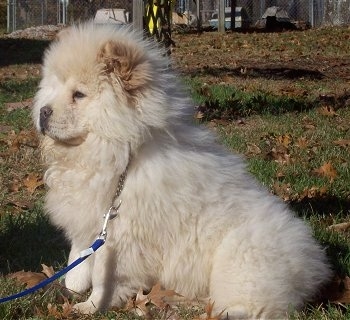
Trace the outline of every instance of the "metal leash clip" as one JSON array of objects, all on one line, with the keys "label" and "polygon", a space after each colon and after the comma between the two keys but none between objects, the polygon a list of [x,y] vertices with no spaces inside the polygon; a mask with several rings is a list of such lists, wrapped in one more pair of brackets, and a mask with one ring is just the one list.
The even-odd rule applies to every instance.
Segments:
[{"label": "metal leash clip", "polygon": [[106,214],[104,214],[104,221],[101,233],[99,235],[98,239],[103,239],[105,242],[107,235],[107,227],[108,221],[109,221],[115,218],[119,215],[119,209],[122,203],[122,200],[120,200],[118,205],[116,206],[111,206]]}]

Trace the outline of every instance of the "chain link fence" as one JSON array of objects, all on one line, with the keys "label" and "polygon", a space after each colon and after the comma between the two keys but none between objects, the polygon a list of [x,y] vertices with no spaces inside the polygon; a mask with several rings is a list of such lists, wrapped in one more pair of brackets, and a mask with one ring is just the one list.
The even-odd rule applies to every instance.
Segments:
[{"label": "chain link fence", "polygon": [[[7,31],[9,32],[34,26],[45,25],[70,24],[77,22],[93,19],[98,9],[117,8],[124,9],[131,14],[132,10],[133,0],[8,0],[7,15]],[[132,18],[129,14],[128,18]]]},{"label": "chain link fence", "polygon": [[[124,9],[130,13],[129,17],[132,22],[133,0],[8,0],[7,7],[7,31],[9,32],[33,26],[52,24],[70,24],[81,21],[92,19],[98,9],[105,8],[115,8]],[[249,24],[254,25],[263,15],[268,7],[275,6],[282,8],[293,21],[302,21],[314,27],[326,25],[350,25],[350,0],[234,0],[237,7],[243,8],[249,18]],[[186,24],[198,27],[209,25],[209,22],[217,12],[219,0],[172,0],[172,7],[174,11],[172,15],[174,23]],[[225,0],[225,7],[231,7],[231,0]],[[156,4],[162,0],[154,0]]]},{"label": "chain link fence", "polygon": [[[318,27],[326,25],[350,25],[350,0],[236,0],[232,0],[236,7],[240,7],[249,17],[250,25],[253,26],[259,21],[269,7],[276,6],[283,10],[289,17],[292,21],[303,22],[312,27]],[[199,16],[199,20],[203,27],[209,24],[210,20],[217,15],[220,0],[205,0],[201,1],[185,0],[176,1],[175,11],[185,16],[183,20],[189,24],[198,25],[197,17]],[[231,0],[225,0],[225,7],[231,7]]]}]

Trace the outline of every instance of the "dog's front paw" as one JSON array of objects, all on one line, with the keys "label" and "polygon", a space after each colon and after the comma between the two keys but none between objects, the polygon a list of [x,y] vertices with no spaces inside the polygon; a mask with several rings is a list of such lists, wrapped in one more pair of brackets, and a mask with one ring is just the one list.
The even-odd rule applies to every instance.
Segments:
[{"label": "dog's front paw", "polygon": [[70,274],[69,276],[67,275],[64,281],[65,286],[71,293],[72,294],[81,294],[85,292],[89,289],[91,285],[91,281],[88,279],[80,276],[80,275],[76,273],[74,274]]},{"label": "dog's front paw", "polygon": [[75,304],[73,307],[73,311],[78,313],[85,314],[91,314],[95,313],[98,309],[93,302],[94,301],[88,300],[87,301]]},{"label": "dog's front paw", "polygon": [[74,269],[69,271],[66,275],[64,282],[66,288],[72,293],[76,293],[80,294],[86,292],[91,286],[91,271],[90,267],[88,263],[86,263],[78,266]]}]

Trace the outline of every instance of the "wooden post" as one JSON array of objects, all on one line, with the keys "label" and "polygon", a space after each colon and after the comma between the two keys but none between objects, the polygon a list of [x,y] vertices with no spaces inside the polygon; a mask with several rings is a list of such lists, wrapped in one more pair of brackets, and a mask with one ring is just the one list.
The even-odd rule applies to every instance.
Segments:
[{"label": "wooden post", "polygon": [[144,1],[142,0],[133,0],[133,12],[132,19],[133,29],[137,31],[142,31],[143,29],[143,25],[144,7]]},{"label": "wooden post", "polygon": [[313,0],[309,0],[309,20],[311,27],[315,27],[314,14],[314,2]]},{"label": "wooden post", "polygon": [[231,30],[234,31],[235,29],[236,13],[236,0],[231,0]]},{"label": "wooden post", "polygon": [[225,0],[219,0],[218,20],[218,31],[221,33],[225,33]]},{"label": "wooden post", "polygon": [[196,2],[196,6],[197,20],[197,32],[200,32],[201,31],[202,23],[201,11],[200,8],[201,0],[197,0]]}]

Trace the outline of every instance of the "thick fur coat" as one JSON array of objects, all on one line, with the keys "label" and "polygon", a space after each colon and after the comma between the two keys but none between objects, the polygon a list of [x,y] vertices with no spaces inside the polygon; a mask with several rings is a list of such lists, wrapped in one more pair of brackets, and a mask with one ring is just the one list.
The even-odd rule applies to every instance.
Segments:
[{"label": "thick fur coat", "polygon": [[120,177],[128,165],[126,181],[120,197],[122,201],[118,217],[109,223],[107,243],[82,264],[67,274],[65,282],[68,289],[81,293],[93,287],[89,299],[74,306],[77,310],[87,313],[122,305],[141,288],[148,289],[158,282],[167,289],[172,289],[188,298],[210,298],[218,312],[225,309],[224,315],[230,318],[280,318],[314,297],[321,285],[329,279],[330,273],[324,252],[314,240],[308,227],[289,210],[284,203],[260,186],[247,172],[241,158],[224,150],[207,130],[191,123],[192,104],[187,93],[169,68],[169,62],[151,44],[129,30],[115,30],[111,27],[97,27],[90,23],[64,30],[45,53],[43,68],[43,78],[36,96],[33,117],[38,131],[43,132],[42,153],[48,168],[45,174],[45,181],[49,188],[46,200],[46,209],[52,222],[64,231],[71,244],[69,263],[78,257],[80,251],[87,248],[101,231],[103,216],[111,205]]}]

